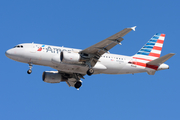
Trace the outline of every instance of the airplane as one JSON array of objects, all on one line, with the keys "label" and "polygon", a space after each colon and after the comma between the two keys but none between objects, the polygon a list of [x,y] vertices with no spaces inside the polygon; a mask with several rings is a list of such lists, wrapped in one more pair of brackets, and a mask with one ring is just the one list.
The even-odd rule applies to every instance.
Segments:
[{"label": "airplane", "polygon": [[126,28],[115,34],[83,50],[71,48],[54,46],[42,44],[28,43],[19,44],[5,52],[5,55],[9,58],[16,61],[29,64],[29,70],[26,72],[31,75],[32,71],[32,65],[37,65],[48,66],[57,70],[58,71],[44,71],[42,77],[43,81],[49,83],[55,83],[66,82],[70,88],[70,86],[74,87],[79,90],[82,85],[82,80],[86,74],[90,76],[93,74],[132,74],[146,72],[150,75],[154,75],[156,71],[162,70],[169,69],[168,65],[163,63],[176,54],[170,53],[161,57],[160,56],[164,41],[165,37],[165,34],[159,33],[155,34],[136,54],[132,56],[128,56],[115,54],[112,54],[108,51],[112,48],[117,45],[121,45],[121,42],[125,39],[121,38],[131,31],[135,31],[136,26],[130,28]]}]

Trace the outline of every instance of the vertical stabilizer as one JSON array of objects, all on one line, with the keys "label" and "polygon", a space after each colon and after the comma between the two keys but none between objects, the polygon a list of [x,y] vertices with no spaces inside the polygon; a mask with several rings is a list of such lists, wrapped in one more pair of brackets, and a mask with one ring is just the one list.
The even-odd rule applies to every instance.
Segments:
[{"label": "vertical stabilizer", "polygon": [[156,59],[160,57],[161,52],[163,45],[165,37],[165,34],[157,33],[137,52],[139,53],[137,53],[132,57],[138,61],[139,60],[141,60],[141,62],[144,61],[143,63],[147,63],[148,62]]}]

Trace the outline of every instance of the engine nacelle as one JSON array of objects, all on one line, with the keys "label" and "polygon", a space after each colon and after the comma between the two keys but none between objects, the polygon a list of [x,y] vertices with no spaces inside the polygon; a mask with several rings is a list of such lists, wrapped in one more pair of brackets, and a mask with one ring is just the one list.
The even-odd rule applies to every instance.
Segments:
[{"label": "engine nacelle", "polygon": [[64,51],[63,52],[62,51],[60,56],[61,62],[66,63],[76,63],[80,62],[80,57],[81,59],[80,54],[71,52]]},{"label": "engine nacelle", "polygon": [[67,81],[68,79],[63,77],[62,74],[58,73],[58,71],[46,71],[44,72],[43,73],[42,78],[44,82],[51,83],[58,83],[62,81]]},{"label": "engine nacelle", "polygon": [[60,55],[56,55],[52,57],[51,62],[55,64],[60,64],[61,62]]}]

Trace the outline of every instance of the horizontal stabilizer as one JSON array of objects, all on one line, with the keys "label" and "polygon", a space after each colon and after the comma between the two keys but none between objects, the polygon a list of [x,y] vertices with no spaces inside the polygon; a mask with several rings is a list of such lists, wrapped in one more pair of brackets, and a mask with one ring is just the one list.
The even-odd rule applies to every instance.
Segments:
[{"label": "horizontal stabilizer", "polygon": [[157,65],[158,66],[162,64],[174,55],[176,54],[174,53],[168,53],[170,54],[165,55],[154,60],[147,63],[149,65]]}]

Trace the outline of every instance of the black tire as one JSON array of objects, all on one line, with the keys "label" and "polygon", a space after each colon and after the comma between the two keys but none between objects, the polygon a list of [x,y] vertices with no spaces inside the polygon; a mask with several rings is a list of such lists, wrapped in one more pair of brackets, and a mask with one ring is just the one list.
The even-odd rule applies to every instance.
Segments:
[{"label": "black tire", "polygon": [[87,75],[91,76],[94,72],[94,71],[92,68],[88,69],[87,74]]},{"label": "black tire", "polygon": [[33,73],[32,72],[32,70],[30,69],[26,72],[29,74]]},{"label": "black tire", "polygon": [[79,89],[81,87],[82,83],[79,81],[77,82],[76,83],[74,87],[77,89]]}]

